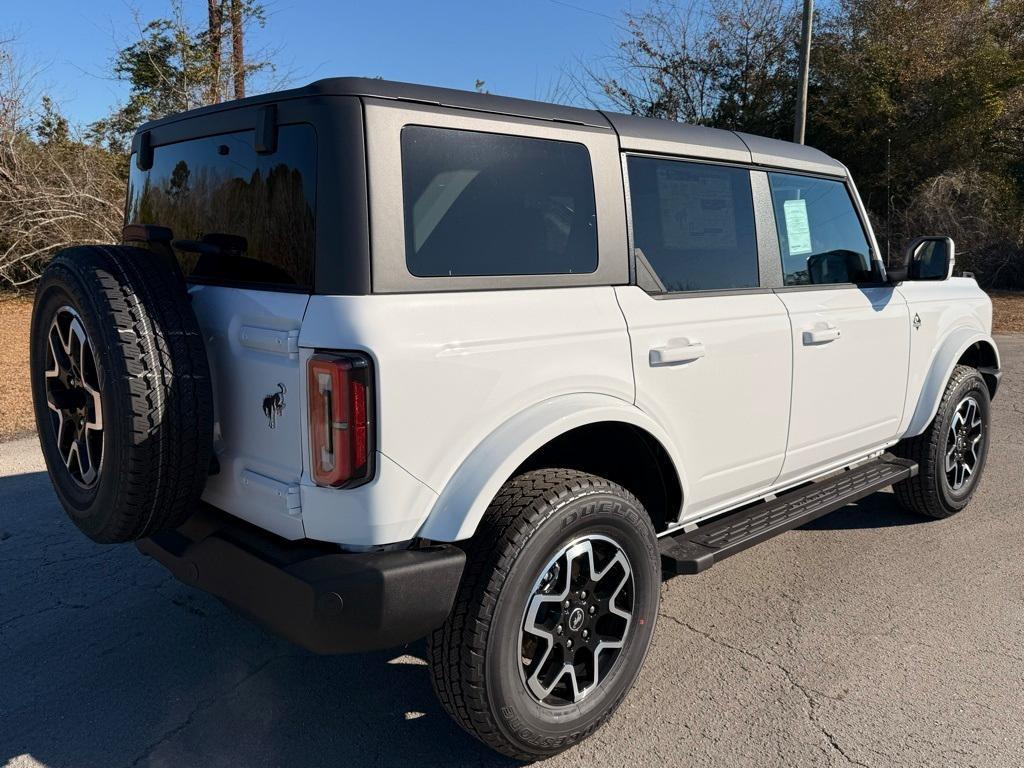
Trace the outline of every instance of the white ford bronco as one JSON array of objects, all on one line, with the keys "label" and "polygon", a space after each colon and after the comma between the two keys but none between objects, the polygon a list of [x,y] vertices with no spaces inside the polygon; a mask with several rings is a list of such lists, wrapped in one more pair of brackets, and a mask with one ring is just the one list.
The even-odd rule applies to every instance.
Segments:
[{"label": "white ford bronco", "polygon": [[887,269],[846,167],[815,149],[738,133],[522,100],[369,79],[345,78],[200,109],[147,124],[134,137],[123,244],[69,248],[54,259],[39,284],[32,324],[32,379],[39,438],[57,496],[76,526],[97,542],[132,542],[176,575],[305,648],[327,654],[391,647],[426,637],[432,680],[443,707],[469,732],[506,755],[527,759],[553,754],[588,736],[608,718],[636,680],[655,629],[662,576],[698,573],[728,556],[890,485],[907,509],[941,518],[965,508],[983,475],[1000,364],[991,332],[991,303],[971,277],[953,277],[953,242],[940,236],[913,241],[901,268]]}]

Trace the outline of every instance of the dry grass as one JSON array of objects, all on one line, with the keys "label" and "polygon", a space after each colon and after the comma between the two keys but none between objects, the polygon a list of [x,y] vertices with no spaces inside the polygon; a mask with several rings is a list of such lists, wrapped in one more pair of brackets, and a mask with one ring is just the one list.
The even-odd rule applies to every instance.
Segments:
[{"label": "dry grass", "polygon": [[994,314],[994,333],[1024,333],[1024,292],[1005,292],[997,291],[990,294],[993,302]]},{"label": "dry grass", "polygon": [[28,337],[32,304],[32,297],[13,297],[0,294],[0,441],[29,433],[35,429],[30,384],[28,373],[29,359]]},{"label": "dry grass", "polygon": [[[35,428],[28,371],[29,354],[28,341],[32,297],[16,297],[0,294],[0,441],[6,440],[32,432]],[[994,292],[992,296],[994,307],[994,332],[999,333],[1024,333],[1024,293]]]}]

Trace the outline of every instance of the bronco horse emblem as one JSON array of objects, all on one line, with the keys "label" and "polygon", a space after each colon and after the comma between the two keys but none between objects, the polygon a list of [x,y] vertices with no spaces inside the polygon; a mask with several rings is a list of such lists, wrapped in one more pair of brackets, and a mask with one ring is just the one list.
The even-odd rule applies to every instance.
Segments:
[{"label": "bronco horse emblem", "polygon": [[278,383],[278,391],[267,396],[263,400],[263,412],[268,419],[269,429],[275,429],[277,418],[282,414],[286,404],[284,397],[286,393],[286,388],[282,383]]}]

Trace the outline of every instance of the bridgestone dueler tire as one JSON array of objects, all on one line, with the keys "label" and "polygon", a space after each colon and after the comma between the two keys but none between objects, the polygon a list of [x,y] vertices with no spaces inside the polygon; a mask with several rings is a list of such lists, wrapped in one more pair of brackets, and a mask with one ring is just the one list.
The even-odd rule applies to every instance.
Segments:
[{"label": "bridgestone dueler tire", "polygon": [[[610,481],[574,470],[547,469],[528,472],[507,482],[492,502],[473,539],[467,542],[467,563],[453,609],[445,624],[427,639],[433,687],[443,707],[466,731],[497,751],[517,759],[532,760],[556,754],[583,740],[608,720],[634,684],[648,651],[657,618],[661,581],[660,560],[654,528],[644,508],[632,494]],[[518,643],[525,603],[548,559],[567,543],[594,534],[614,538],[630,561],[634,577],[633,622],[622,653],[595,690],[577,703],[552,711],[531,697],[520,675]]]},{"label": "bridgestone dueler tire", "polygon": [[[896,484],[893,489],[900,504],[909,511],[932,518],[946,518],[962,510],[970,501],[980,482],[986,462],[990,438],[990,395],[987,385],[977,369],[959,364],[954,369],[945,389],[933,421],[922,434],[902,441],[893,448],[893,454],[917,461],[919,469],[917,476]],[[944,470],[944,451],[948,430],[957,405],[967,396],[974,397],[979,406],[984,434],[978,466],[969,484],[958,492],[951,488]]]},{"label": "bridgestone dueler tire", "polygon": [[[212,447],[213,413],[210,375],[202,337],[183,282],[171,264],[148,250],[117,246],[83,246],[62,250],[45,270],[37,289],[31,328],[31,377],[38,437],[56,495],[72,521],[95,542],[108,543],[133,541],[179,525],[195,510],[208,473]],[[55,315],[69,308],[77,314],[92,347],[102,406],[102,451],[97,475],[89,488],[76,481],[58,448],[53,412],[48,406],[45,372],[51,361],[48,338]]]}]

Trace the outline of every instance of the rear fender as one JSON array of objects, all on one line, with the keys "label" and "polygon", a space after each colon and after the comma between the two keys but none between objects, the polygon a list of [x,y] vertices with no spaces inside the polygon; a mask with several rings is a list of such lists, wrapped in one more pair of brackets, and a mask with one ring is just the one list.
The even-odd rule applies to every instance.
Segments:
[{"label": "rear fender", "polygon": [[961,327],[952,331],[944,340],[933,357],[929,370],[909,426],[903,437],[911,437],[921,434],[934,419],[947,383],[958,361],[971,346],[979,342],[991,348],[997,362],[996,371],[1000,366],[998,349],[990,335],[974,328]]},{"label": "rear fender", "polygon": [[[417,535],[422,538],[445,542],[464,540],[472,536],[492,499],[517,468],[536,451],[556,437],[578,427],[599,422],[621,422],[635,426],[646,431],[664,446],[677,470],[680,465],[677,452],[665,432],[645,413],[629,402],[607,395],[586,393],[555,397],[544,401],[510,418],[482,441],[464,461],[441,492],[424,524]],[[687,491],[684,476],[679,476],[684,498]]]}]

